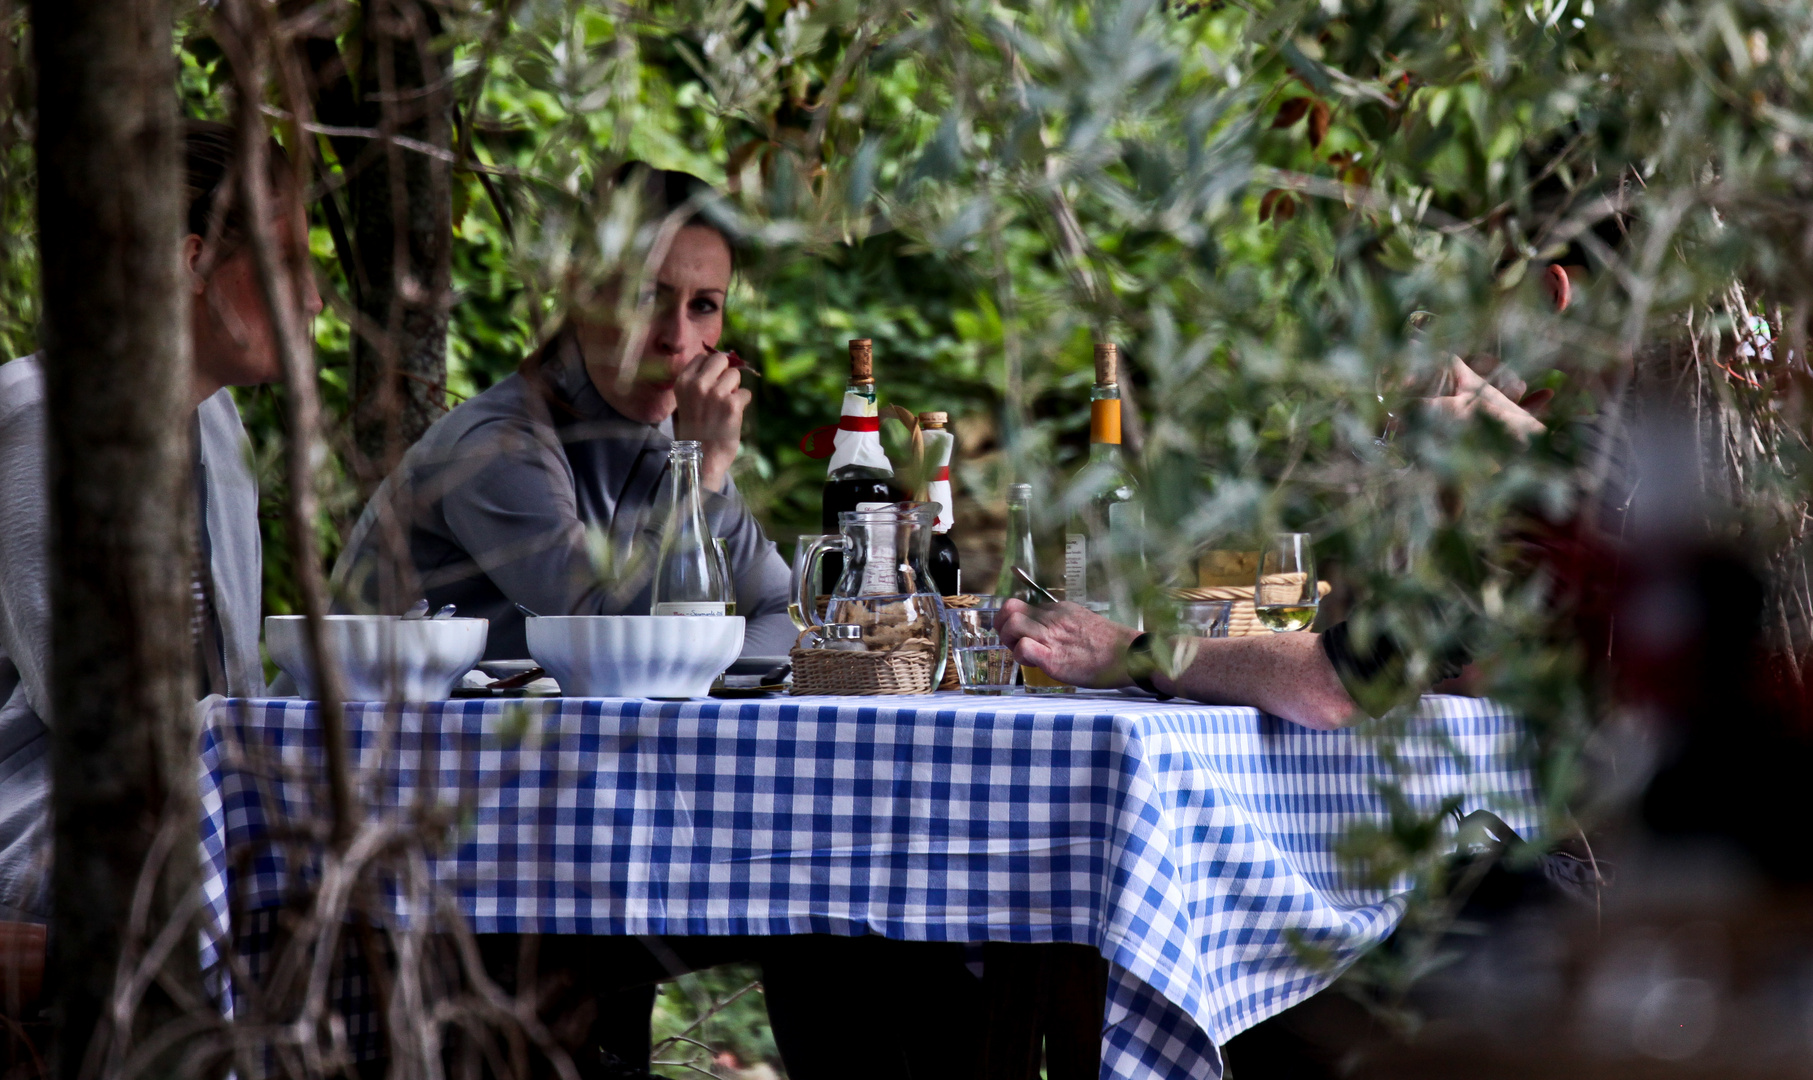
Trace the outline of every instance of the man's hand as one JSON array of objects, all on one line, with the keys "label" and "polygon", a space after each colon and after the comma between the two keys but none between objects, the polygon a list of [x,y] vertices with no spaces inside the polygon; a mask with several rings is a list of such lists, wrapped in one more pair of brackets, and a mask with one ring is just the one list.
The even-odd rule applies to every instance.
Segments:
[{"label": "man's hand", "polygon": [[1506,428],[1522,443],[1546,430],[1544,424],[1477,373],[1463,360],[1455,358],[1450,369],[1454,382],[1454,393],[1447,395],[1424,399],[1425,406],[1439,413],[1458,419],[1464,419],[1478,413],[1484,413],[1493,417]]},{"label": "man's hand", "polygon": [[1009,599],[1003,606],[1004,617],[997,624],[1000,637],[1021,663],[1035,666],[1059,681],[1077,686],[1105,689],[1131,685],[1125,666],[1126,647],[1139,632],[1096,614],[1073,602],[1035,608],[1018,599]]},{"label": "man's hand", "polygon": [[703,354],[683,368],[673,384],[677,401],[674,419],[674,439],[695,440],[703,444],[701,479],[708,491],[723,491],[730,467],[738,451],[744,410],[752,399],[752,394],[741,387],[741,376],[730,366],[728,354],[714,350]]}]

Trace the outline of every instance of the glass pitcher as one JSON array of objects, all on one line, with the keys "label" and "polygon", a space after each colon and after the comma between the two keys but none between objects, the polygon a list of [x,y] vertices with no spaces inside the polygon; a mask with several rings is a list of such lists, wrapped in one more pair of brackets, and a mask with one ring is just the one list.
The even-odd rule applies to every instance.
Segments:
[{"label": "glass pitcher", "polygon": [[[927,569],[938,503],[862,504],[861,508],[839,514],[841,533],[832,536],[801,536],[792,574],[793,606],[808,628],[828,623],[861,625],[863,645],[870,651],[925,651],[935,653],[933,687],[941,679],[946,657],[942,600]],[[830,597],[825,619],[819,618],[813,584],[819,579],[819,562],[830,551],[844,554],[844,570]]]}]

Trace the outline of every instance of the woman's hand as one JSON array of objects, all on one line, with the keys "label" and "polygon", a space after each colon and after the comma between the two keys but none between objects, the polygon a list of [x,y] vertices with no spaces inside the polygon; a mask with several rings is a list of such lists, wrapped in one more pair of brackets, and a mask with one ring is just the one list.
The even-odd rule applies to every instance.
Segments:
[{"label": "woman's hand", "polygon": [[741,387],[741,377],[724,352],[709,350],[683,368],[675,379],[674,439],[702,442],[701,479],[707,489],[714,492],[723,491],[731,465],[738,451],[744,410],[752,399],[752,394]]},{"label": "woman's hand", "polygon": [[1072,602],[1035,608],[1015,598],[1003,604],[1004,615],[998,624],[999,637],[1021,663],[1035,666],[1059,681],[1077,686],[1105,689],[1131,685],[1125,664],[1127,646],[1139,632],[1114,622]]}]

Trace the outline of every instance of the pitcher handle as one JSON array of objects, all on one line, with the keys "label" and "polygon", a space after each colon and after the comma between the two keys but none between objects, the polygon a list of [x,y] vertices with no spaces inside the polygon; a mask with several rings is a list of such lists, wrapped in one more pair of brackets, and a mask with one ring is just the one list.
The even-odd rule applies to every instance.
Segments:
[{"label": "pitcher handle", "polygon": [[816,589],[812,586],[818,576],[823,556],[830,551],[849,552],[854,546],[848,537],[838,534],[800,536],[793,563],[792,589],[794,602],[807,627],[824,625],[817,612]]}]

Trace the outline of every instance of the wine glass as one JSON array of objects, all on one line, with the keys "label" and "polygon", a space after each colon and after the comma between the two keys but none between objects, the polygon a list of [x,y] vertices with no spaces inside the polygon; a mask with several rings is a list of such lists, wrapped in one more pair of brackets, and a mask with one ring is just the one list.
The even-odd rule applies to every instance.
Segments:
[{"label": "wine glass", "polygon": [[1319,598],[1310,533],[1278,533],[1272,537],[1262,555],[1256,579],[1254,595],[1255,612],[1260,623],[1276,633],[1308,629],[1315,619]]}]

